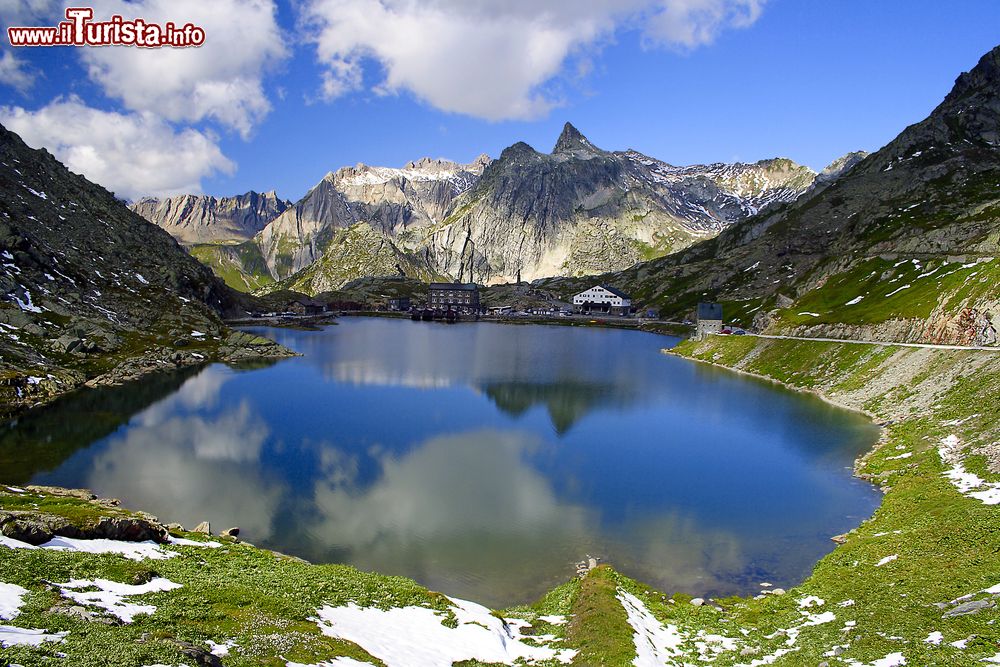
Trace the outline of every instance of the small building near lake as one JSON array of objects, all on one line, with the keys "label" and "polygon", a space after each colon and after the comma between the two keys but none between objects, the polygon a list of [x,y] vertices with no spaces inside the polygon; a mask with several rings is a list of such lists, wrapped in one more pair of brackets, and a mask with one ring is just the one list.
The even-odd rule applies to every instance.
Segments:
[{"label": "small building near lake", "polygon": [[574,296],[572,302],[575,309],[579,312],[588,314],[597,313],[605,313],[615,315],[626,316],[632,313],[632,300],[628,295],[614,288],[603,285],[596,285]]},{"label": "small building near lake", "polygon": [[722,305],[718,303],[708,302],[699,302],[697,308],[696,328],[695,337],[698,341],[710,334],[717,334],[721,332],[723,328],[723,316]]},{"label": "small building near lake", "polygon": [[405,312],[411,310],[411,299],[408,297],[398,297],[396,298],[392,298],[388,300],[388,310],[396,312]]}]

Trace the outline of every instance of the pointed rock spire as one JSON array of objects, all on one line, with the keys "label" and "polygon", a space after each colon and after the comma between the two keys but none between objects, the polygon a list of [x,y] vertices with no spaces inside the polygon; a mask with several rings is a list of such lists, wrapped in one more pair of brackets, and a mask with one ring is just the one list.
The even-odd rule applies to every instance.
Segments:
[{"label": "pointed rock spire", "polygon": [[581,152],[580,151],[592,153],[601,151],[596,147],[577,129],[571,123],[567,122],[564,126],[563,130],[553,149],[553,154]]}]

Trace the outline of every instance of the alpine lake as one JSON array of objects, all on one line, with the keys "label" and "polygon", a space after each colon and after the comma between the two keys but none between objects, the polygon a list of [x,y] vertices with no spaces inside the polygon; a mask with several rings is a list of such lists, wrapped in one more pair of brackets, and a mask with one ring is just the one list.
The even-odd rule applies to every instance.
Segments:
[{"label": "alpine lake", "polygon": [[575,563],[592,556],[659,590],[705,596],[758,593],[763,582],[787,588],[801,581],[834,544],[829,538],[859,525],[880,503],[879,490],[851,475],[853,460],[876,441],[879,429],[863,417],[777,386],[661,353],[678,339],[630,330],[561,326],[415,322],[401,319],[348,317],[320,330],[249,328],[303,354],[299,358],[234,367],[218,364],[157,375],[127,386],[82,391],[12,421],[0,433],[0,483],[83,487],[190,528],[207,519],[216,531],[238,525],[242,540],[316,562],[334,562],[410,578],[441,592],[500,608],[530,601],[575,575]]}]

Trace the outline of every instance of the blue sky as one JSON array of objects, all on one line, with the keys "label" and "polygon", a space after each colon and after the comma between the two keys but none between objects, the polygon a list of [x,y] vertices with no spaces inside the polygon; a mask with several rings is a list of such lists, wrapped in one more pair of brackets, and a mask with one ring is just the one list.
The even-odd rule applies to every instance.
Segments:
[{"label": "blue sky", "polygon": [[[1000,2],[965,0],[958,10],[938,1],[684,0],[633,0],[628,12],[608,0],[483,2],[454,5],[457,0],[423,0],[400,10],[397,0],[324,0],[278,1],[100,0],[96,15],[114,10],[133,16],[190,18],[206,26],[207,46],[177,55],[119,47],[96,49],[11,49],[4,38],[0,59],[0,122],[23,134],[31,145],[45,145],[76,170],[126,196],[193,190],[219,195],[275,188],[280,196],[297,200],[328,171],[360,162],[396,167],[424,155],[469,161],[484,152],[494,156],[519,139],[548,152],[567,119],[603,149],[633,148],[675,164],[788,157],[818,170],[848,150],[876,150],[939,103],[957,77],[1000,41]],[[3,24],[52,25],[65,5],[45,0],[0,0]],[[228,28],[233,11],[253,5],[240,27]],[[141,160],[131,160],[136,145],[146,146]]]}]

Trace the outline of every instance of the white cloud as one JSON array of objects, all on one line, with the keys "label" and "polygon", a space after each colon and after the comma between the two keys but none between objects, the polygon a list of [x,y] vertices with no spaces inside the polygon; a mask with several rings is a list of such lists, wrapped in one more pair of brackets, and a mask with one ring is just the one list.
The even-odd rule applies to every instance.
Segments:
[{"label": "white cloud", "polygon": [[171,21],[182,26],[189,22],[205,29],[206,41],[202,47],[145,49],[130,47],[87,48],[79,51],[91,79],[100,84],[109,96],[119,99],[130,110],[153,112],[173,121],[195,121],[211,118],[247,137],[255,125],[272,109],[262,84],[263,75],[287,56],[283,35],[276,21],[276,9],[273,0],[155,0],[95,0],[95,19],[103,19],[113,14],[160,23]]},{"label": "white cloud", "polygon": [[726,28],[743,28],[751,26],[759,18],[766,0],[672,0],[658,3],[657,11],[653,12],[646,23],[644,34],[649,42],[690,49],[712,43],[721,31]]},{"label": "white cloud", "polygon": [[559,104],[558,96],[548,89],[565,72],[568,61],[586,59],[585,50],[596,48],[621,28],[641,28],[645,43],[689,49],[712,42],[722,29],[748,27],[758,18],[765,0],[485,0],[476,3],[464,0],[305,0],[301,13],[309,38],[316,43],[318,61],[325,67],[321,91],[330,99],[364,86],[364,64],[374,62],[385,75],[372,89],[384,95],[408,90],[435,108],[493,120],[537,118]]},{"label": "white cloud", "polygon": [[[58,18],[57,10],[58,6],[56,0],[0,0],[0,28],[3,32],[3,39],[6,45],[6,27],[11,26],[34,25],[47,25]],[[0,84],[10,86],[24,94],[33,86],[37,77],[37,71],[29,66],[24,58],[18,56],[16,51],[5,49],[0,52]]]},{"label": "white cloud", "polygon": [[35,22],[60,16],[59,3],[55,0],[0,0],[0,22],[4,27],[11,26],[42,25]]},{"label": "white cloud", "polygon": [[147,194],[162,196],[201,191],[200,180],[216,172],[232,173],[236,166],[223,155],[214,138],[191,128],[178,132],[153,113],[116,113],[91,108],[74,96],[58,99],[36,111],[28,111],[19,107],[0,107],[0,122],[33,147],[45,147],[70,169],[124,197],[134,199]]},{"label": "white cloud", "polygon": [[27,92],[33,85],[36,77],[35,73],[29,69],[25,62],[15,56],[13,52],[9,50],[4,50],[0,52],[0,84],[8,85],[23,93]]}]

